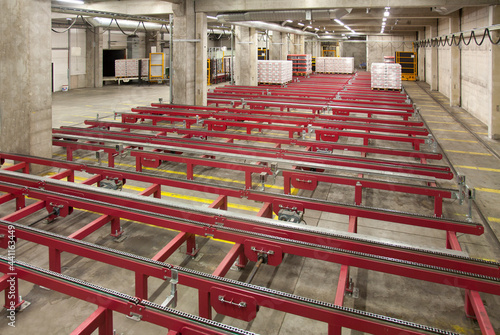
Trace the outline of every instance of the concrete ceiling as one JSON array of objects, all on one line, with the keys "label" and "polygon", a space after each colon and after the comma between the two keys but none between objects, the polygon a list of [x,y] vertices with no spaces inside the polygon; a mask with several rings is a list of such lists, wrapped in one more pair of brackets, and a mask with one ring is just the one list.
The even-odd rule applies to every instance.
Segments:
[{"label": "concrete ceiling", "polygon": [[[422,30],[426,27],[436,24],[438,19],[448,17],[464,7],[477,6],[500,5],[500,0],[344,0],[195,0],[195,8],[196,12],[204,12],[219,19],[209,19],[209,26],[220,26],[222,22],[226,26],[237,21],[262,21],[324,35],[340,36],[344,34],[350,35],[353,31],[361,35],[380,35],[383,20],[386,19],[384,34],[416,36],[416,32]],[[133,15],[144,15],[168,18],[168,14],[173,12],[173,7],[184,0],[84,0],[85,5],[74,5],[56,0],[52,0],[52,5],[75,7]],[[384,16],[385,11],[389,11],[389,16]]]}]

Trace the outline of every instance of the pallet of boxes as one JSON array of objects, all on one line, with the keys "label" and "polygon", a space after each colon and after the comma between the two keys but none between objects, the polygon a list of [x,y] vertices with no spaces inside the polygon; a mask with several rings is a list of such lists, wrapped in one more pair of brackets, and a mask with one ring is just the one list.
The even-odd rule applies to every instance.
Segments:
[{"label": "pallet of boxes", "polygon": [[291,54],[287,55],[287,60],[292,61],[293,65],[293,75],[296,76],[307,76],[311,74],[312,74],[312,55],[308,54]]},{"label": "pallet of boxes", "polygon": [[335,74],[350,74],[354,73],[354,57],[316,57],[316,73]]},{"label": "pallet of boxes", "polygon": [[288,83],[292,81],[293,77],[293,72],[292,65],[293,65],[291,61],[277,60],[258,60],[258,83],[264,85],[283,85]]},{"label": "pallet of boxes", "polygon": [[401,65],[396,63],[372,63],[371,68],[371,86],[372,90],[393,90],[397,91],[401,90]]}]

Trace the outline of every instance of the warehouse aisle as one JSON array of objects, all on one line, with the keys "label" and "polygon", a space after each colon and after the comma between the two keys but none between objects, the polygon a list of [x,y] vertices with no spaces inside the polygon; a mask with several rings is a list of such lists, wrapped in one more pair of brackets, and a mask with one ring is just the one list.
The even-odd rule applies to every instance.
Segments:
[{"label": "warehouse aisle", "polygon": [[[436,91],[430,91],[429,85],[421,82],[405,82],[404,86],[408,94],[420,109],[420,113],[449,159],[451,164],[459,174],[465,175],[467,184],[476,189],[476,196],[477,202],[496,236],[492,236],[486,231],[485,235],[490,243],[494,243],[490,249],[496,253],[496,260],[500,259],[500,250],[497,243],[500,233],[500,183],[500,160],[479,141],[467,128],[471,129],[474,133],[487,143],[496,153],[500,153],[500,142],[489,139],[487,135],[487,126],[460,107],[449,107],[449,100],[442,94]],[[461,237],[460,241],[466,243],[474,243],[470,235]],[[474,220],[481,220],[475,216]]]}]

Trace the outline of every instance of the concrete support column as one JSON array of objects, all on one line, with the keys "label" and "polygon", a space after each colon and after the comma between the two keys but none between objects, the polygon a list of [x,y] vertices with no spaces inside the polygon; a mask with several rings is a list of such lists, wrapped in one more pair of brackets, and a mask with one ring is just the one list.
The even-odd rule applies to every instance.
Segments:
[{"label": "concrete support column", "polygon": [[[439,70],[438,63],[438,47],[431,47],[431,58],[426,60],[430,62],[430,66],[431,70],[430,77],[430,88],[433,92],[438,90],[438,78],[439,80],[438,71]],[[438,27],[436,22],[436,25],[430,26],[430,38],[434,38],[438,36]]]},{"label": "concrete support column", "polygon": [[258,82],[257,71],[257,33],[255,28],[236,26],[235,29],[235,50],[234,65],[235,83],[236,85],[257,86]]},{"label": "concrete support column", "polygon": [[51,157],[52,153],[52,138],[51,134],[52,122],[51,63],[51,8],[50,1],[26,0],[0,0],[0,29],[1,33],[0,38],[0,89],[0,150],[15,153]]},{"label": "concrete support column", "polygon": [[[500,62],[500,45],[491,45],[491,58],[490,62],[491,66],[490,76],[490,90],[489,95],[491,98],[491,114],[488,126],[488,136],[493,139],[500,139]],[[495,6],[490,6],[489,11],[489,25],[500,24],[500,5]],[[496,30],[492,32],[491,31],[493,40],[495,41],[499,38],[500,34],[498,30]]]},{"label": "concrete support column", "polygon": [[[450,65],[451,63],[450,70],[450,106],[460,106],[461,104],[460,97],[461,99],[461,51],[459,47],[452,45],[450,51]],[[455,33],[460,32],[460,10],[450,15],[449,23],[450,33]]]},{"label": "concrete support column", "polygon": [[[154,35],[154,45],[156,48],[156,52],[162,52],[161,47],[161,36],[162,36],[160,32],[156,32]],[[148,55],[149,57],[149,54]]]},{"label": "concrete support column", "polygon": [[[173,102],[177,104],[193,104],[206,105],[206,50],[207,46],[206,29],[206,13],[195,13],[194,4],[194,0],[186,0],[179,4],[173,6],[174,15],[173,42],[172,77]],[[201,64],[204,58],[205,62]],[[205,16],[204,20],[201,16]]]},{"label": "concrete support column", "polygon": [[196,13],[196,39],[200,39],[200,43],[196,43],[196,73],[195,77],[196,81],[195,102],[196,105],[205,106],[207,105],[207,47],[208,40],[207,31],[207,17],[206,13]]},{"label": "concrete support column", "polygon": [[[421,81],[425,81],[425,70],[426,52],[426,48],[422,48],[417,49],[418,55],[417,54],[418,60],[418,65],[417,63],[418,69],[418,80]],[[427,39],[426,38],[424,29],[420,31],[418,31],[418,39],[419,41]]]},{"label": "concrete support column", "polygon": [[287,52],[287,46],[286,35],[283,33],[274,31],[272,35],[272,37],[270,41],[270,60],[286,60]]},{"label": "concrete support column", "polygon": [[87,29],[86,34],[86,87],[95,88],[104,86],[103,85],[103,28],[94,27],[93,30]]}]

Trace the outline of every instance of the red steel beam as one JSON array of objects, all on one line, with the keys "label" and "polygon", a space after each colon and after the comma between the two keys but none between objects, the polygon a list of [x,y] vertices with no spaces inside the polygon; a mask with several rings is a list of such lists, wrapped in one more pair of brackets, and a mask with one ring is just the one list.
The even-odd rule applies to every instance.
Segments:
[{"label": "red steel beam", "polygon": [[[312,247],[312,243],[294,242],[275,240],[271,236],[281,236],[277,234],[267,237],[260,234],[257,240],[270,245],[274,245],[285,253],[289,253],[311,258],[317,258],[331,262],[355,266],[439,283],[450,283],[454,286],[482,291],[490,293],[498,292],[498,288],[494,283],[481,281],[472,277],[463,278],[453,273],[434,273],[422,268],[412,268],[403,264],[395,263],[386,264],[383,260],[373,259],[367,260],[357,254],[332,252],[330,249],[318,250]],[[198,235],[210,235],[217,239],[228,240],[237,243],[260,243],[250,234],[224,229],[234,225],[235,220],[229,219],[224,220],[224,227],[220,227],[213,225],[209,227],[201,226],[194,226],[193,224],[162,217],[154,214],[155,212],[164,213],[164,207],[156,209],[151,203],[147,207],[139,206],[133,202],[120,200],[121,208],[115,206],[117,199],[105,201],[109,204],[104,206],[105,197],[92,194],[92,198],[101,202],[92,203],[79,197],[67,196],[60,198],[51,192],[49,197],[55,201],[71,201],[71,206],[102,213],[109,212],[111,206],[113,212],[123,218],[146,223],[158,226],[192,233]],[[29,188],[26,192],[32,197],[39,198],[46,198],[45,192]],[[218,218],[212,219],[201,219],[204,215],[192,215],[193,220],[200,218],[200,222],[216,222]],[[147,208],[148,213],[133,211],[134,207],[138,209]],[[48,184],[44,184],[45,190],[56,190]],[[9,186],[1,186],[2,190],[9,191],[13,189]],[[175,215],[176,210],[169,210],[169,214]],[[240,226],[244,231],[249,229]],[[80,192],[84,197],[85,192]]]},{"label": "red steel beam", "polygon": [[99,335],[106,335],[113,334],[112,310],[106,308],[100,305],[90,316],[71,333],[71,335],[91,335],[97,328],[99,331]]}]

